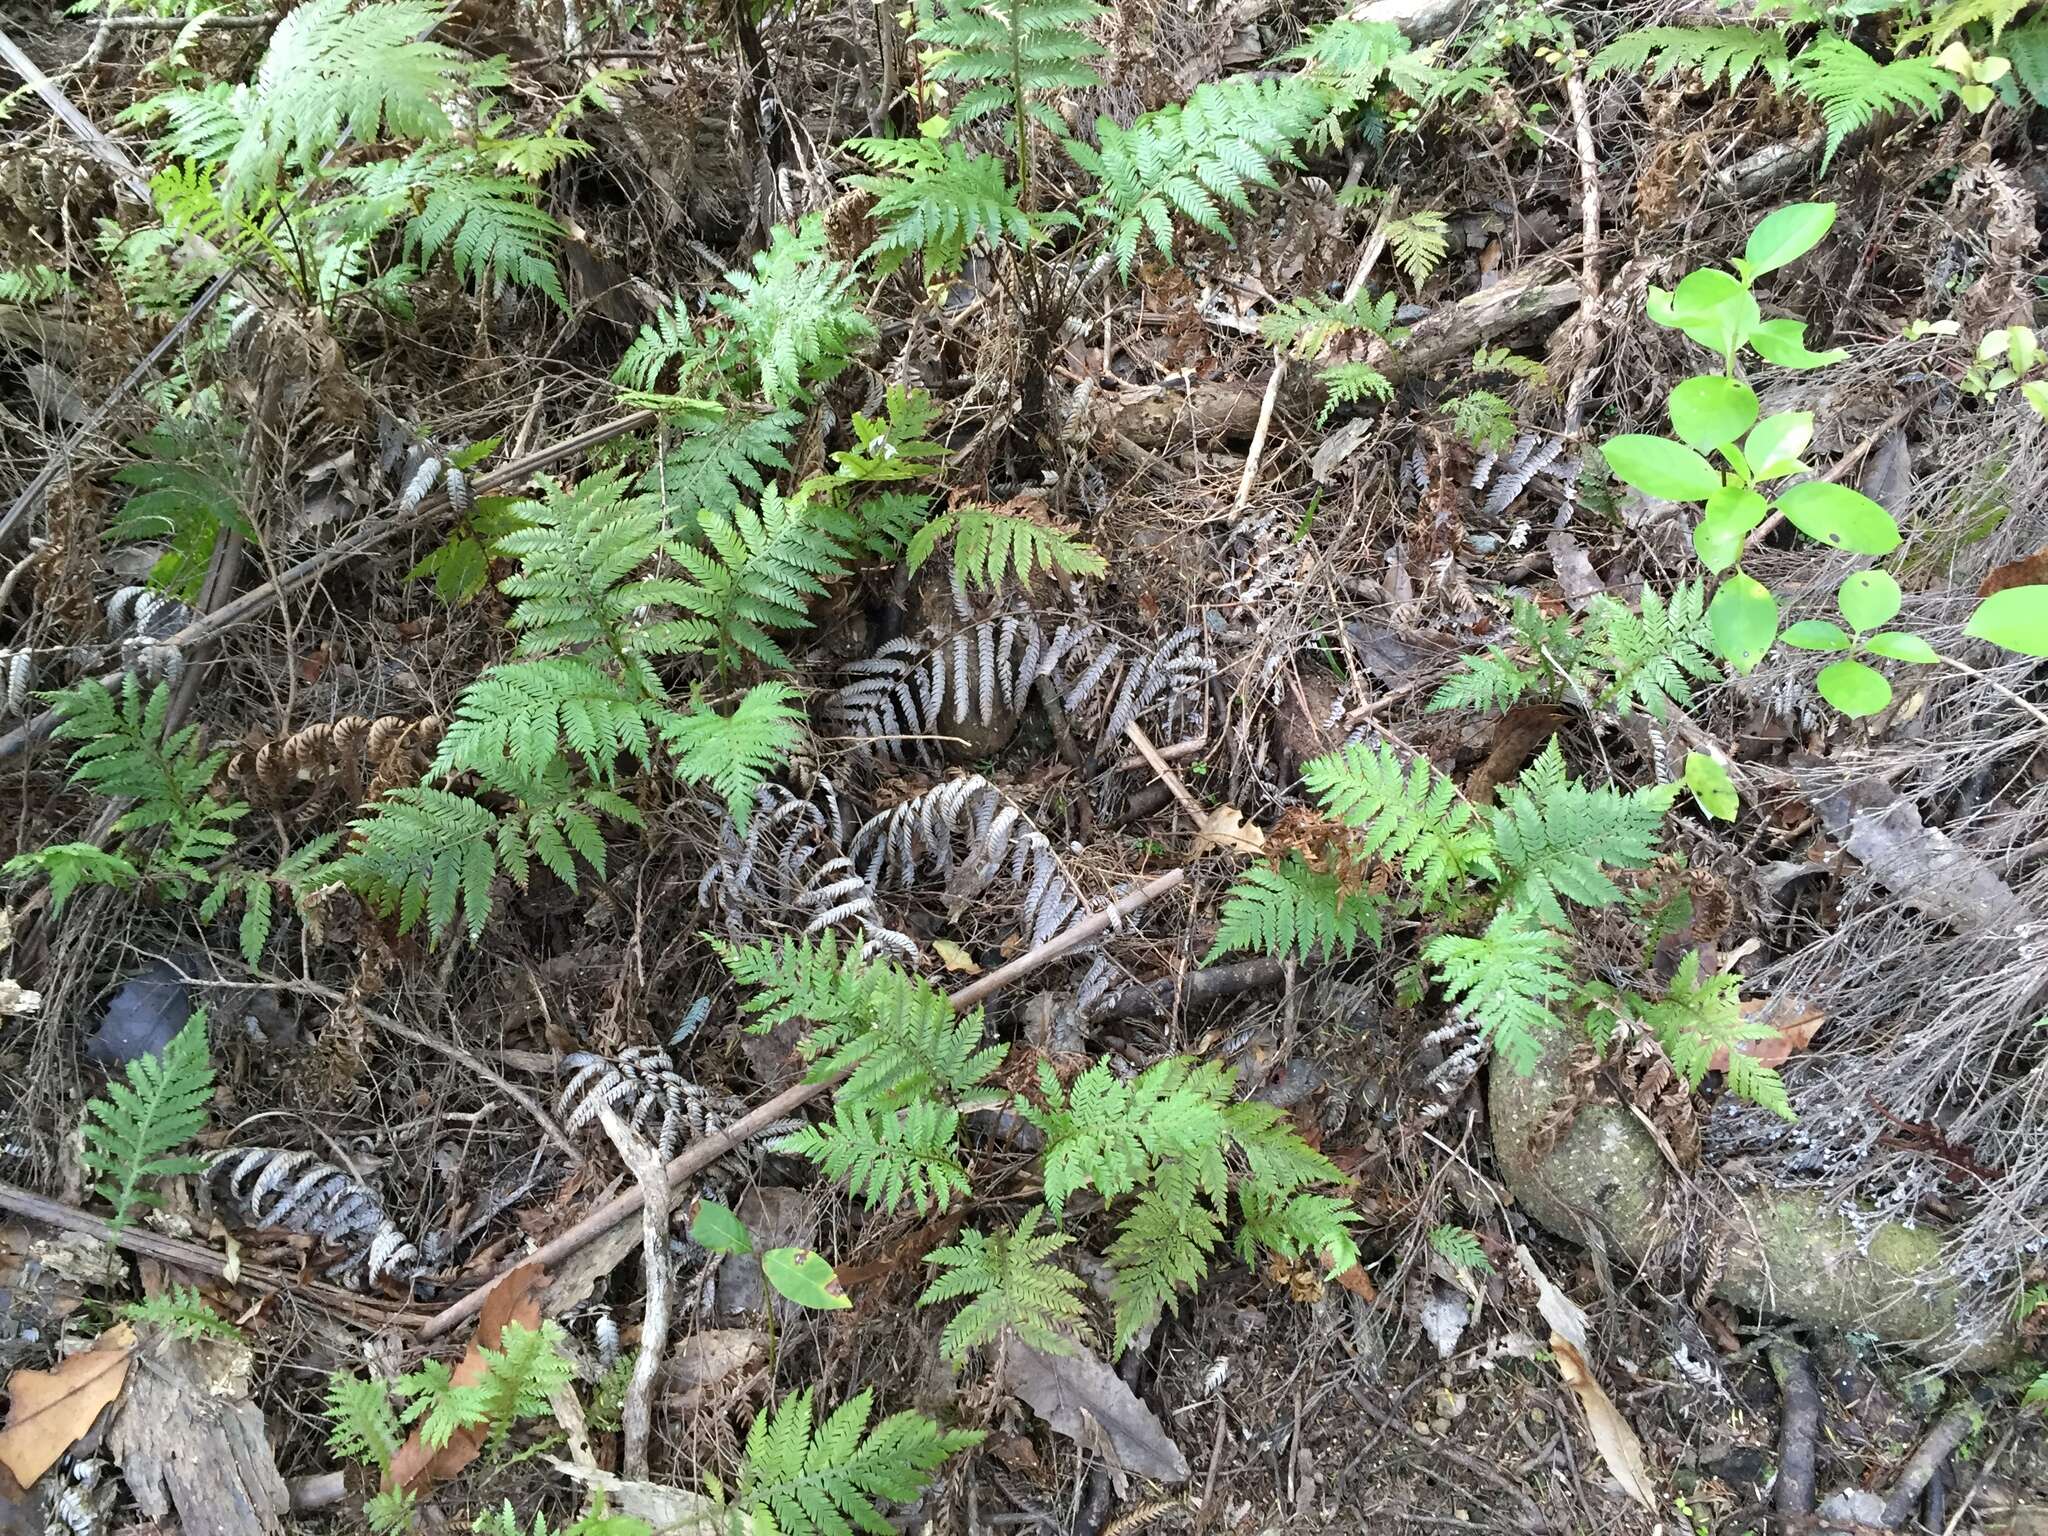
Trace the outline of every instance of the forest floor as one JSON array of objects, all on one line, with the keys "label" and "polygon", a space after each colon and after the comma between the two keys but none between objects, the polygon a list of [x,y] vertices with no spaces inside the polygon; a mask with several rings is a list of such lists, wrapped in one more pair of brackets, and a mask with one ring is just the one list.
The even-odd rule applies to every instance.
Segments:
[{"label": "forest floor", "polygon": [[[853,138],[904,134],[962,101],[912,35],[932,6],[516,3],[459,7],[433,33],[467,59],[507,58],[492,132],[573,140],[520,185],[558,230],[525,287],[377,233],[309,279],[296,231],[405,135],[374,113],[268,205],[116,255],[164,210],[165,126],[121,114],[161,91],[254,80],[279,18],[239,3],[181,31],[170,6],[0,21],[0,856],[147,845],[78,769],[48,694],[94,677],[138,676],[194,736],[195,797],[249,808],[181,881],[16,861],[0,889],[1,1532],[359,1530],[380,1479],[330,1442],[330,1377],[460,1360],[516,1318],[554,1323],[575,1380],[412,1481],[416,1528],[461,1529],[500,1506],[563,1526],[598,1487],[649,1529],[713,1529],[648,1490],[738,1486],[750,1423],[801,1388],[986,1434],[888,1508],[929,1532],[2048,1532],[2048,1440],[2034,1383],[2048,1292],[2048,666],[1972,639],[1973,604],[2048,581],[2048,425],[1977,343],[2040,316],[2046,114],[2023,90],[1966,108],[1959,74],[1836,137],[1790,75],[1601,59],[1624,33],[1722,18],[1685,4],[1357,7],[1404,23],[1414,50],[1282,158],[1221,235],[1179,216],[1170,257],[1140,221],[1129,263],[1091,233],[1093,182],[1054,146],[1253,72],[1282,80],[1329,6],[1133,0],[1089,20],[1091,83],[1042,92],[1024,200],[1040,235],[982,240],[936,282],[858,261],[882,231]],[[949,1360],[927,1255],[1019,1215],[1045,1182],[1010,1109],[970,1111],[961,1145],[974,1188],[944,1210],[870,1208],[803,1158],[752,1144],[675,1182],[671,1241],[642,1232],[629,1136],[595,1100],[689,1121],[678,1146],[730,1151],[733,1122],[803,1079],[793,1031],[748,1032],[745,993],[713,947],[791,933],[823,904],[805,859],[964,773],[1018,814],[1076,918],[1142,892],[1076,952],[1047,954],[1020,863],[849,883],[848,954],[880,932],[939,991],[980,984],[1006,1093],[1101,1056],[1128,1072],[1184,1055],[1225,1063],[1336,1169],[1358,1265],[1218,1247],[1207,1278],[1113,1351],[1110,1198],[1068,1213],[1093,1350],[1041,1356],[1010,1336]],[[996,506],[1101,559],[992,593],[868,529],[764,649],[659,662],[677,704],[783,681],[803,724],[742,832],[722,791],[628,762],[598,832],[519,882],[490,863],[381,905],[344,866],[365,818],[424,781],[503,807],[472,780],[429,773],[473,683],[531,634],[510,499],[616,472],[667,509],[712,480],[744,506],[829,475],[922,390],[940,455],[900,480],[905,517]],[[1679,780],[1654,856],[1622,861],[1611,904],[1568,889],[1574,974],[1613,997],[1735,971],[1755,1039],[1676,1070],[1648,1012],[1609,1055],[1546,1037],[1559,1110],[1508,1135],[1510,1052],[1444,993],[1425,911],[1389,905],[1380,943],[1205,962],[1235,883],[1311,835],[1303,766],[1352,744],[1429,762],[1482,817],[1555,741],[1575,777],[1621,797]],[[1645,308],[1786,204],[1833,204],[1827,236],[1757,288],[1834,366],[1753,370],[1764,411],[1811,411],[1815,474],[1869,496],[1906,535],[1880,562],[1947,666],[1891,666],[1881,703],[1850,718],[1822,695],[1823,654],[1781,648],[1748,673],[1711,660],[1690,519],[1607,474],[1601,440],[1665,430],[1665,395],[1708,355]],[[861,334],[772,411],[780,445],[708,463],[699,390],[748,392],[728,353],[696,374],[618,373],[661,315],[730,343],[771,230],[817,217]],[[277,1148],[327,1225],[224,1196],[218,1170],[173,1169],[119,1231],[79,1128],[87,1105],[205,1008],[213,1077],[196,1151]],[[1858,558],[1772,524],[1749,536],[1744,570],[1776,591],[1786,621],[1826,619]],[[848,1305],[807,1309],[689,1237],[703,1205],[730,1205],[760,1245],[823,1254]],[[1549,652],[1669,600],[1649,711],[1609,656],[1600,698]],[[885,744],[846,693],[896,644],[954,705]],[[1930,7],[1875,4],[1788,12],[1776,59],[1834,33],[1901,60]],[[1820,1212],[1798,1261],[1766,1251],[1761,1305],[1722,1217],[1808,1191]],[[1039,692],[991,680],[997,617],[1076,644]],[[1885,1310],[1888,1255],[1921,1240],[1939,1328]],[[234,1335],[199,1340],[122,1308],[188,1285]],[[1554,687],[1441,699],[1491,648]],[[1297,344],[1261,321],[1358,297],[1390,306]],[[1950,29],[1978,68],[1994,14],[2048,55],[2038,15],[1981,5]],[[1786,1117],[1733,1092],[1729,1063],[1777,1069]],[[621,1371],[659,1308],[668,1340],[650,1389]],[[1328,364],[1374,368],[1385,388],[1334,398]],[[363,1255],[386,1226],[411,1244],[403,1274]],[[1011,163],[994,113],[968,141]]]}]

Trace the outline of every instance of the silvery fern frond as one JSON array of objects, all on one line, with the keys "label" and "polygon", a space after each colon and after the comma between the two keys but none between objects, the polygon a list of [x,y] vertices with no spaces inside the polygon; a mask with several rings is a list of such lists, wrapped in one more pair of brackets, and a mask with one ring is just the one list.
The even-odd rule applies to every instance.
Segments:
[{"label": "silvery fern frond", "polygon": [[350,1284],[407,1278],[420,1272],[418,1248],[387,1216],[377,1196],[358,1179],[307,1151],[257,1147],[230,1149],[215,1154],[207,1165],[208,1181],[217,1202],[236,1224],[249,1228],[277,1230],[314,1237],[340,1253],[325,1272]]}]

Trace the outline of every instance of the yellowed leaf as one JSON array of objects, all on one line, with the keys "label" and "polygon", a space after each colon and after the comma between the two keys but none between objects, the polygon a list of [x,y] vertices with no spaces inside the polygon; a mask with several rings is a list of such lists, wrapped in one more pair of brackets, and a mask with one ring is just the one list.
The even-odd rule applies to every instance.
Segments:
[{"label": "yellowed leaf", "polygon": [[19,1370],[9,1378],[10,1408],[6,1430],[0,1432],[0,1461],[24,1489],[31,1486],[90,1428],[101,1412],[117,1398],[126,1380],[136,1336],[125,1323],[103,1333],[93,1350],[69,1357],[50,1372]]},{"label": "yellowed leaf", "polygon": [[1587,1418],[1589,1431],[1605,1466],[1624,1492],[1648,1509],[1659,1505],[1638,1437],[1607,1396],[1589,1362],[1585,1314],[1549,1280],[1526,1247],[1518,1246],[1515,1254],[1523,1270],[1538,1289],[1538,1309],[1551,1328],[1550,1347],[1562,1378],[1578,1398]]},{"label": "yellowed leaf", "polygon": [[969,975],[981,974],[982,969],[965,948],[955,942],[941,938],[932,940],[932,948],[948,971]]},{"label": "yellowed leaf", "polygon": [[1217,850],[1249,856],[1260,854],[1265,847],[1265,834],[1262,829],[1245,821],[1241,812],[1233,806],[1226,804],[1205,815],[1197,829],[1192,851],[1198,857],[1207,852]]}]

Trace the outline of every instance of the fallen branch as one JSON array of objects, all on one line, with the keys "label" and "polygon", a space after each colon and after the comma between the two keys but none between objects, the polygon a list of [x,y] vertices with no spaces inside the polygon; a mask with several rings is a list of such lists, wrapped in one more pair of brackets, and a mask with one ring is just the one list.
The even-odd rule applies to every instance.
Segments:
[{"label": "fallen branch", "polygon": [[1817,1438],[1821,1413],[1821,1399],[1807,1352],[1793,1345],[1780,1343],[1769,1346],[1769,1361],[1783,1398],[1780,1466],[1775,1502],[1779,1515],[1794,1518],[1812,1513],[1815,1503]]},{"label": "fallen branch", "polygon": [[1166,1014],[1175,1006],[1213,1000],[1280,984],[1287,973],[1285,962],[1270,958],[1261,958],[1206,968],[1187,974],[1129,986],[1115,993],[1089,1017],[1095,1020],[1143,1018]]},{"label": "fallen branch", "polygon": [[643,1259],[645,1294],[641,1335],[634,1367],[621,1410],[624,1473],[629,1479],[648,1479],[653,1390],[665,1355],[670,1322],[669,1290],[671,1269],[668,1232],[672,1191],[659,1154],[606,1103],[600,1106],[600,1119],[619,1156],[634,1176],[642,1197]]},{"label": "fallen branch", "polygon": [[[963,1012],[1004,987],[1111,928],[1125,917],[1178,887],[1187,877],[1184,869],[1176,868],[1159,876],[1079,924],[951,994],[949,1000],[956,1012]],[[764,1128],[823,1095],[840,1080],[835,1077],[793,1085],[761,1104],[716,1135],[704,1138],[667,1165],[666,1180],[669,1189],[719,1160]],[[644,1195],[638,1187],[628,1190],[517,1262],[538,1262],[550,1270],[642,1208]],[[439,1338],[481,1310],[485,1299],[510,1268],[440,1311],[419,1329],[422,1340]]]},{"label": "fallen branch", "polygon": [[1983,1414],[1975,1400],[1966,1398],[1942,1416],[1924,1438],[1906,1464],[1885,1504],[1881,1524],[1887,1529],[1897,1529],[1918,1502],[1937,1470],[1963,1440],[1982,1423]]}]

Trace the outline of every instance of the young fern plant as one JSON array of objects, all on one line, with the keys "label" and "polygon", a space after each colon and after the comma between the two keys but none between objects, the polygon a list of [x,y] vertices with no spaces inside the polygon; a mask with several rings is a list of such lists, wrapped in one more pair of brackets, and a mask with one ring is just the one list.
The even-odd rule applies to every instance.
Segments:
[{"label": "young fern plant", "polygon": [[162,1201],[146,1182],[203,1171],[205,1160],[178,1152],[203,1129],[214,1086],[204,1009],[196,1011],[160,1053],[136,1057],[127,1064],[124,1081],[110,1081],[103,1097],[89,1101],[81,1128],[81,1163],[88,1172],[99,1176],[93,1187],[113,1208],[112,1226],[117,1230],[127,1226],[140,1208],[158,1206]]},{"label": "young fern plant", "polygon": [[1007,133],[1017,155],[1016,202],[1028,210],[1033,204],[1032,144],[1026,118],[1060,139],[1066,137],[1067,125],[1044,98],[1050,92],[1095,88],[1103,82],[1089,62],[1109,51],[1082,29],[1110,12],[1092,0],[945,0],[944,11],[919,27],[920,41],[936,46],[923,59],[927,77],[964,84],[965,92],[950,106],[949,121],[959,128],[996,113],[1008,113]]}]

